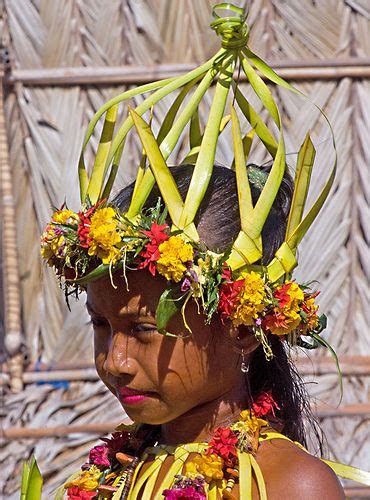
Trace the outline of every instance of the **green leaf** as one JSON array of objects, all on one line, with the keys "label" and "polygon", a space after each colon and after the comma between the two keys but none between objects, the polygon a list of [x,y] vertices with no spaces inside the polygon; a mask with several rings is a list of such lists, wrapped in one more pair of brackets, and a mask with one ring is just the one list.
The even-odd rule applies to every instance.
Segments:
[{"label": "green leaf", "polygon": [[122,93],[106,102],[94,115],[88,125],[81,152],[78,165],[78,170],[80,189],[80,194],[81,202],[84,203],[86,196],[88,184],[88,178],[83,155],[89,141],[95,129],[96,124],[104,113],[113,106],[121,102],[129,99],[137,95],[163,87],[174,81],[177,77],[173,77],[163,80],[149,83],[129,90]]},{"label": "green leaf", "polygon": [[328,196],[331,188],[333,184],[335,178],[337,165],[337,158],[336,156],[334,166],[330,174],[329,178],[324,187],[312,206],[298,226],[291,235],[287,242],[290,246],[291,241],[295,242],[297,246],[305,235],[320,211]]},{"label": "green leaf", "polygon": [[198,106],[195,111],[191,117],[190,126],[189,138],[190,144],[190,149],[200,146],[202,138],[202,134],[200,124]]},{"label": "green leaf", "polygon": [[21,484],[21,500],[41,500],[41,496],[43,481],[42,476],[38,467],[36,460],[34,456],[32,456],[29,463],[24,463]]},{"label": "green leaf", "polygon": [[113,159],[113,161],[108,179],[101,194],[100,195],[100,199],[108,199],[110,195],[110,194],[116,174],[118,170],[120,161],[123,151],[125,143],[125,139],[121,144],[116,153]]},{"label": "green leaf", "polygon": [[157,328],[158,332],[171,336],[177,337],[176,335],[168,333],[165,329],[169,321],[177,312],[181,311],[182,305],[184,301],[183,296],[179,295],[179,286],[167,288],[162,294],[159,300],[158,305],[156,311],[156,320]]},{"label": "green leaf", "polygon": [[335,158],[330,173],[329,178],[320,194],[311,208],[305,217],[301,222],[292,235],[288,244],[294,241],[297,246],[300,242],[308,230],[321,209],[329,193],[336,174],[337,164],[337,153],[333,129],[328,118],[320,106],[317,105],[302,92],[290,84],[282,78],[260,58],[249,49],[245,48],[243,52],[259,71],[268,79],[272,82],[293,92],[301,96],[315,106],[323,117],[329,127]]},{"label": "green leaf", "polygon": [[27,462],[23,462],[22,474],[21,483],[21,500],[23,500],[26,498],[28,483],[29,478],[30,470],[29,464]]},{"label": "green leaf", "polygon": [[[72,280],[65,280],[70,283],[82,285],[96,280],[107,274],[108,274],[110,266],[109,264],[101,264],[92,271],[86,275],[80,278]],[[117,268],[113,268],[113,272],[115,269]]]},{"label": "green leaf", "polygon": [[[255,129],[253,129],[247,133],[243,138],[242,140],[243,148],[245,163],[246,164],[248,163],[248,159],[252,144],[255,133]],[[235,171],[235,157],[230,168]],[[250,171],[250,167],[248,167],[248,174],[249,180],[251,180]],[[266,180],[267,175],[266,173],[264,181]],[[261,169],[257,171],[261,172]],[[263,185],[260,189],[262,190]],[[263,184],[264,185],[265,181]]]},{"label": "green leaf", "polygon": [[229,59],[220,73],[216,86],[214,96],[210,110],[200,149],[185,201],[181,216],[179,228],[184,230],[187,226],[193,222],[198,209],[207,189],[212,174],[214,163],[216,147],[218,139],[220,126],[223,115],[235,65],[235,56]]},{"label": "green leaf", "polygon": [[[160,145],[160,150],[165,160],[169,157],[177,143],[180,136],[196,109],[204,94],[211,84],[215,74],[215,68],[211,68],[207,72],[177,119],[172,125],[170,130]],[[136,196],[132,198],[129,209],[127,212],[127,217],[130,218],[135,217],[142,209],[154,185],[154,176],[149,168],[145,173]]]},{"label": "green leaf", "polygon": [[178,227],[183,207],[183,202],[175,181],[164,159],[157,142],[149,126],[142,117],[139,116],[131,107],[129,110],[135,126],[143,146],[153,174],[164,201],[168,209],[172,222]]},{"label": "green leaf", "polygon": [[87,193],[93,205],[98,201],[102,189],[105,173],[105,166],[111,144],[118,111],[118,105],[115,105],[107,110],[103,127],[92,170],[87,191]]},{"label": "green leaf", "polygon": [[297,342],[296,340],[296,345],[305,349],[309,350],[313,350],[318,348],[319,346],[318,342],[313,338],[311,336],[311,342],[308,342],[301,337],[298,337]]},{"label": "green leaf", "polygon": [[180,92],[169,109],[163,121],[157,136],[157,141],[160,145],[170,132],[174,122],[179,109],[189,92],[199,80],[200,78],[199,76],[188,83]]},{"label": "green leaf", "polygon": [[238,119],[237,114],[233,106],[231,107],[232,127],[232,133],[234,152],[235,169],[237,184],[239,206],[241,225],[241,227],[245,232],[248,228],[248,219],[253,215],[253,205],[251,192],[247,170],[239,120]]},{"label": "green leaf", "polygon": [[279,112],[276,104],[270,90],[260,76],[256,72],[253,68],[249,63],[245,57],[241,57],[241,63],[242,67],[247,78],[255,92],[258,98],[260,99],[264,106],[269,112],[274,121],[279,128],[281,127],[281,122]]},{"label": "green leaf", "polygon": [[321,345],[325,347],[329,350],[333,357],[335,361],[339,380],[340,386],[340,403],[343,397],[343,380],[342,373],[340,367],[339,360],[335,351],[328,341],[327,341],[322,337],[318,334],[314,332],[311,332],[310,335]]},{"label": "green leaf", "polygon": [[255,131],[259,138],[273,158],[275,157],[278,145],[274,137],[260,116],[237,87],[235,87],[235,83],[233,83],[234,90],[237,102],[239,106],[245,117]]},{"label": "green leaf", "polygon": [[[156,103],[161,100],[172,92],[180,88],[195,79],[204,74],[214,66],[216,60],[221,59],[225,52],[223,48],[218,53],[205,63],[193,70],[177,78],[170,82],[164,87],[159,89],[146,99],[135,109],[136,113],[140,116]],[[111,149],[106,163],[109,165],[115,153],[133,125],[132,117],[128,117],[122,124],[118,130],[113,140]],[[177,142],[176,138],[175,145]]]},{"label": "green leaf", "polygon": [[290,240],[291,235],[298,226],[301,221],[308,193],[312,169],[315,157],[315,149],[308,133],[299,151],[297,162],[294,184],[294,190],[288,221],[286,232],[286,241],[290,241],[290,246],[293,250],[297,247],[296,238]]}]

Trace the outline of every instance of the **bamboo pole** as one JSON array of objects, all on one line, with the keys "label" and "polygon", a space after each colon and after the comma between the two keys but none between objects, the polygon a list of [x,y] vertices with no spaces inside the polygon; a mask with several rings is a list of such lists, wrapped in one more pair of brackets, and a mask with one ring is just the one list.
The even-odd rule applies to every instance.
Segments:
[{"label": "bamboo pole", "polygon": [[13,392],[20,392],[23,388],[23,357],[21,353],[22,332],[21,323],[21,309],[20,286],[17,247],[15,203],[13,195],[12,176],[9,158],[4,109],[4,71],[0,68],[0,198],[0,205],[2,221],[2,270],[4,293],[4,314],[5,336],[5,345],[9,358],[7,362],[10,387]]},{"label": "bamboo pole", "polygon": [[[95,368],[92,367],[87,369],[69,370],[40,371],[26,372],[23,373],[23,383],[26,385],[41,382],[45,383],[49,382],[70,381],[97,381],[99,378]],[[0,373],[0,385],[4,385],[9,383],[10,378],[8,373]]]},{"label": "bamboo pole", "polygon": [[362,498],[366,499],[370,498],[370,487],[345,487],[344,490],[346,498],[358,498],[358,499]]},{"label": "bamboo pole", "polygon": [[[195,64],[164,64],[151,66],[135,65],[124,65],[117,67],[81,67],[14,69],[11,74],[6,76],[6,83],[11,86],[18,82],[24,85],[46,86],[55,85],[61,86],[76,85],[90,85],[88,86],[144,83],[180,75],[194,69]],[[271,62],[272,67],[279,70],[279,75],[288,80],[339,79],[346,77],[355,78],[370,78],[370,58],[354,58],[299,61],[289,61]],[[240,74],[240,81],[246,80],[244,76]]]}]

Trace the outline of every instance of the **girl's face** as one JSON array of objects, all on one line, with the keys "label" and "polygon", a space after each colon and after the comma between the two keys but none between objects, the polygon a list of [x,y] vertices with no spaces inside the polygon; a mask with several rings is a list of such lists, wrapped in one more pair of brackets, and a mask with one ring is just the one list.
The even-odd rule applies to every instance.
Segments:
[{"label": "girl's face", "polygon": [[196,305],[191,299],[186,310],[186,319],[192,331],[192,335],[185,329],[180,313],[176,314],[166,327],[170,333],[189,337],[184,339],[165,336],[157,332],[156,327],[155,312],[159,298],[165,287],[165,281],[158,277],[154,278],[146,271],[133,271],[128,273],[129,291],[127,291],[124,279],[117,274],[114,278],[116,289],[111,285],[109,277],[100,279],[88,285],[87,292],[87,307],[92,319],[94,330],[95,361],[98,374],[111,392],[117,396],[129,417],[137,422],[153,424],[163,424],[171,421],[200,405],[217,400],[227,401],[241,384],[240,355],[234,347],[234,342],[230,335],[217,319],[209,325],[205,325],[203,316],[198,314]]}]

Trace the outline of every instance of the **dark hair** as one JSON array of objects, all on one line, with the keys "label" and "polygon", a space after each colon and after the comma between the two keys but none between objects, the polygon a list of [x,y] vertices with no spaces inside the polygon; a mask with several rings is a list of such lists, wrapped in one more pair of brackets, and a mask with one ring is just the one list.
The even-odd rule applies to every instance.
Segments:
[{"label": "dark hair", "polygon": [[[263,392],[270,392],[279,407],[276,414],[283,427],[282,432],[288,437],[305,445],[307,444],[304,419],[313,423],[314,434],[318,440],[320,452],[322,448],[322,436],[309,408],[308,396],[303,382],[289,358],[286,345],[278,337],[271,335],[269,339],[274,357],[267,362],[262,346],[258,347],[252,356],[250,362],[248,377],[249,392],[253,400]],[[195,221],[201,240],[211,251],[222,252],[231,246],[240,230],[240,217],[235,173],[230,168],[215,166],[206,194],[200,205]],[[268,264],[284,239],[293,190],[293,181],[288,171],[286,171],[271,210],[262,231],[263,249],[262,264]],[[172,173],[181,195],[185,199],[193,172],[193,165],[182,165],[171,169]],[[114,199],[112,203],[124,212],[128,209],[133,189],[133,183],[120,191]],[[155,185],[144,207],[154,207],[161,196],[157,186]],[[255,205],[261,191],[251,183],[252,200]],[[257,167],[266,173],[270,171],[271,165]]]}]

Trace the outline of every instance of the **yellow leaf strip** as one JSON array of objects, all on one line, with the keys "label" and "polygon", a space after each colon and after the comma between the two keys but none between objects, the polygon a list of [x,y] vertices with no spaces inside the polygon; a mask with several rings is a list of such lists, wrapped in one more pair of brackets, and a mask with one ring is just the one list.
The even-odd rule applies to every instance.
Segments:
[{"label": "yellow leaf strip", "polygon": [[220,125],[223,115],[229,90],[235,64],[235,56],[232,61],[221,71],[217,82],[213,100],[202,141],[201,146],[185,201],[184,208],[181,216],[179,228],[184,230],[189,224],[193,222],[195,216],[206,191],[212,174],[216,148],[219,132]]},{"label": "yellow leaf strip", "polygon": [[94,163],[90,177],[87,190],[87,194],[92,204],[96,203],[102,190],[102,186],[105,174],[105,165],[108,155],[114,131],[117,115],[118,105],[115,105],[107,110],[99,144],[97,150]]}]

